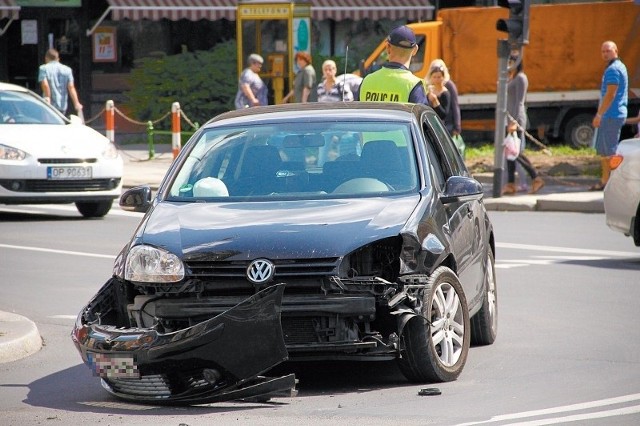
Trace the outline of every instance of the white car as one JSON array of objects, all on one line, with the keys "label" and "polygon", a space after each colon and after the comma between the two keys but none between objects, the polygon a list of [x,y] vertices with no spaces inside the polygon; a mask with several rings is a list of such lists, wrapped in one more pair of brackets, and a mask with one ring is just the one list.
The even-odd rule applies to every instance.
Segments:
[{"label": "white car", "polygon": [[604,205],[607,225],[612,229],[632,237],[635,245],[640,247],[640,138],[624,140],[620,142],[615,155],[611,157],[610,164],[612,169],[610,178],[604,190]]},{"label": "white car", "polygon": [[122,186],[123,160],[115,146],[105,136],[83,124],[79,118],[74,116],[68,119],[33,92],[20,86],[0,82],[0,204],[34,204],[75,203],[78,210],[84,217],[102,217],[108,213],[114,200],[121,195]]}]

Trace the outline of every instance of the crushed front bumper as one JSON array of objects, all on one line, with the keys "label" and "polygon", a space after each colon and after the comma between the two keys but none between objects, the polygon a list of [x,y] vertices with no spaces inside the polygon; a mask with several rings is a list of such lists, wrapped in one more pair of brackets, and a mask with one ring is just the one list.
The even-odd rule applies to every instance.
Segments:
[{"label": "crushed front bumper", "polygon": [[[104,287],[80,314],[72,333],[72,338],[83,358],[97,376],[102,378],[105,389],[116,396],[130,401],[159,404],[198,404],[237,399],[267,400],[270,396],[295,395],[295,378],[293,374],[273,379],[260,376],[288,358],[281,327],[280,316],[284,285],[278,284],[263,290],[213,318],[172,333],[161,333],[154,329],[127,329],[105,324],[98,321],[88,322],[85,318],[100,318],[100,312],[88,312],[101,304],[94,301],[110,291]],[[107,285],[114,285],[112,280]]]}]

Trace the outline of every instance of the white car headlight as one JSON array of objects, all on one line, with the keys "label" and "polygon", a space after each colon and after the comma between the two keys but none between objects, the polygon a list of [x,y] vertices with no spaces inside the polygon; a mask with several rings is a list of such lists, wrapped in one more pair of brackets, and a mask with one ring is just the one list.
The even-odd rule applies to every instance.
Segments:
[{"label": "white car headlight", "polygon": [[21,150],[8,146],[0,144],[0,160],[11,160],[20,161],[26,159],[27,153]]},{"label": "white car headlight", "polygon": [[130,281],[139,282],[146,282],[165,283],[178,282],[184,278],[184,266],[180,259],[175,255],[167,251],[146,245],[132,247],[127,256],[125,271],[125,279]]},{"label": "white car headlight", "polygon": [[110,142],[109,143],[106,148],[102,153],[103,157],[107,159],[115,159],[118,157],[118,153],[117,148],[114,143]]}]

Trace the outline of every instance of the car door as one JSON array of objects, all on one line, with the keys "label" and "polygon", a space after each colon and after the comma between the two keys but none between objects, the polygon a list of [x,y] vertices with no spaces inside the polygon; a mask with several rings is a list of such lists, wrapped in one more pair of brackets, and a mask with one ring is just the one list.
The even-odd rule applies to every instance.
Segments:
[{"label": "car door", "polygon": [[[484,237],[482,218],[484,210],[480,201],[459,200],[442,205],[447,221],[445,232],[450,236],[451,250],[455,257],[457,265],[457,273],[465,291],[470,307],[478,303],[483,283],[484,269],[483,254],[482,250]],[[469,176],[468,172],[455,146],[443,124],[436,114],[431,112],[426,112],[423,116],[422,125],[432,170],[436,175],[434,189],[440,196],[444,193],[447,179],[453,176]]]}]

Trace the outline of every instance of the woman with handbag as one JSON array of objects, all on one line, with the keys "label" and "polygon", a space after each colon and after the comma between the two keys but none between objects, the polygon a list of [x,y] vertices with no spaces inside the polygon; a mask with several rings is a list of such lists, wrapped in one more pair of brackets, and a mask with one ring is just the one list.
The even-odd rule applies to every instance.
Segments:
[{"label": "woman with handbag", "polygon": [[545,184],[544,180],[539,176],[537,171],[528,158],[524,155],[525,139],[524,139],[527,120],[526,114],[525,101],[528,85],[528,80],[526,75],[523,71],[523,65],[518,56],[512,54],[509,58],[508,62],[509,68],[509,78],[507,86],[507,111],[509,115],[508,135],[516,131],[521,144],[517,156],[513,159],[507,158],[507,184],[503,187],[502,195],[515,195],[518,189],[515,183],[515,176],[516,162],[520,164],[530,176],[532,180],[530,194],[537,193]]}]

